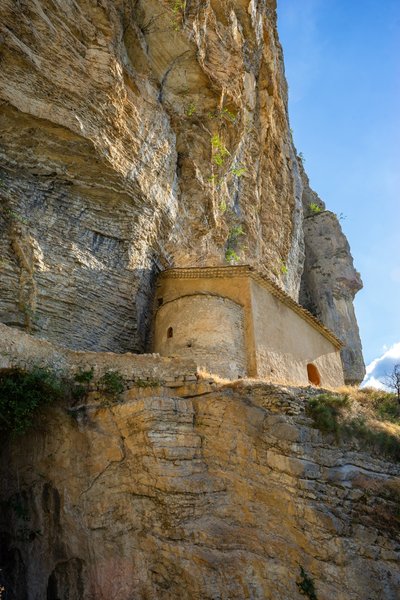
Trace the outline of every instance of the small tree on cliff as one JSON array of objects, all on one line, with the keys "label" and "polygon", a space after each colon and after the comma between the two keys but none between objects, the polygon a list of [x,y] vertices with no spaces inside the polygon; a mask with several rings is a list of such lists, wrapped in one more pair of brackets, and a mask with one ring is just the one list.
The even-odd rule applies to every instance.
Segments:
[{"label": "small tree on cliff", "polygon": [[400,364],[396,364],[393,369],[391,373],[386,377],[386,385],[397,393],[397,399],[400,405]]}]

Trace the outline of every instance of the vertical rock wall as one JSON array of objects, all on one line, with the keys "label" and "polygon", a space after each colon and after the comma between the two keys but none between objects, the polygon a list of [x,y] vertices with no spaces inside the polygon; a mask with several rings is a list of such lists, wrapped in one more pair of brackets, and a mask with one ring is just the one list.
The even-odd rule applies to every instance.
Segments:
[{"label": "vertical rock wall", "polygon": [[0,449],[0,477],[6,482],[0,489],[0,583],[7,589],[7,600],[282,600],[302,600],[300,566],[304,570],[318,600],[398,600],[400,573],[399,465],[359,449],[354,438],[342,446],[335,443],[334,435],[323,437],[303,411],[311,391],[249,384],[211,389],[202,394],[200,389],[192,391],[193,397],[180,397],[177,388],[131,388],[121,402],[105,405],[104,398],[91,397],[88,404],[67,411],[59,406],[43,415],[34,431],[22,439],[5,442]]},{"label": "vertical rock wall", "polygon": [[146,348],[149,326],[149,310],[155,272],[167,266],[219,265],[234,262],[251,263],[277,281],[297,300],[304,261],[302,183],[287,117],[287,88],[276,26],[275,0],[223,2],[219,1],[125,0],[2,1],[0,8],[0,92],[1,168],[0,255],[0,320],[62,344],[82,349],[142,352]]},{"label": "vertical rock wall", "polygon": [[346,344],[341,352],[345,381],[349,384],[356,384],[363,380],[365,371],[360,338],[353,305],[354,295],[363,287],[359,273],[355,270],[348,242],[342,231],[339,220],[336,215],[328,210],[315,192],[310,189],[308,179],[303,172],[304,188],[303,192],[304,214],[305,264],[301,283],[300,302],[333,331]]}]

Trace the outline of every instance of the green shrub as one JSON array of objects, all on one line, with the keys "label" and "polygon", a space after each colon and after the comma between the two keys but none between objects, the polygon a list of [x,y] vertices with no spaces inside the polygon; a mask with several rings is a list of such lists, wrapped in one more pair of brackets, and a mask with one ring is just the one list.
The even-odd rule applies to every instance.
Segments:
[{"label": "green shrub", "polygon": [[231,263],[236,263],[240,261],[240,258],[236,252],[231,248],[227,248],[225,254],[225,259],[228,263],[233,264]]},{"label": "green shrub", "polygon": [[371,450],[380,455],[383,455],[398,462],[400,461],[400,437],[382,429],[378,429],[370,425],[364,416],[360,416],[344,419],[340,419],[342,411],[350,406],[350,400],[347,395],[337,396],[328,394],[321,394],[309,400],[305,413],[312,417],[315,426],[321,431],[325,433],[334,433],[337,443],[340,439],[357,440],[360,446],[367,450]]},{"label": "green shrub", "polygon": [[115,371],[108,371],[100,378],[99,383],[101,390],[108,395],[114,398],[118,398],[125,388],[125,381],[123,377],[119,372]]},{"label": "green shrub", "polygon": [[236,241],[239,237],[246,235],[242,225],[238,225],[234,226],[230,229],[229,233],[228,242],[232,242]]},{"label": "green shrub", "polygon": [[339,426],[338,419],[341,409],[349,405],[349,401],[348,396],[336,396],[329,394],[320,394],[314,398],[310,399],[306,408],[306,413],[313,418],[314,423],[317,428],[326,433],[334,433],[337,438],[339,435]]},{"label": "green shrub", "polygon": [[229,154],[229,152],[221,140],[218,134],[214,134],[211,139],[211,144],[213,152],[213,156],[212,159],[214,163],[218,166],[223,166],[225,159]]},{"label": "green shrub", "polygon": [[242,225],[239,224],[231,226],[227,240],[227,247],[225,253],[225,260],[230,264],[239,262],[240,258],[238,252],[240,252],[243,246],[240,242],[240,238],[246,235]]},{"label": "green shrub", "polygon": [[[94,369],[80,370],[74,375],[73,379],[65,377],[47,368],[34,367],[29,370],[16,369],[10,369],[0,372],[0,431],[8,432],[14,434],[21,434],[27,431],[33,424],[36,415],[42,407],[56,402],[60,400],[80,400],[86,396],[89,390],[89,385],[94,375]],[[107,371],[99,380],[99,389],[111,399],[116,400],[125,389],[125,381],[121,374],[115,371]],[[156,385],[152,381],[147,385]]]},{"label": "green shrub", "polygon": [[74,376],[74,380],[79,383],[84,383],[88,384],[93,380],[94,374],[94,368],[92,367],[88,370],[82,370],[80,367],[78,371]]},{"label": "green shrub", "polygon": [[400,439],[396,436],[383,430],[372,429],[363,417],[358,417],[342,424],[341,429],[342,435],[352,439],[355,438],[360,442],[361,447],[374,450],[377,454],[384,455],[398,463],[400,460]]},{"label": "green shrub", "polygon": [[0,372],[0,430],[19,434],[23,433],[32,426],[35,415],[42,406],[58,401],[66,395],[66,384],[55,372],[44,368],[35,367],[30,370],[12,369]]},{"label": "green shrub", "polygon": [[323,210],[321,206],[316,203],[313,202],[309,204],[309,209],[312,214],[319,214]]},{"label": "green shrub", "polygon": [[246,172],[248,170],[244,167],[242,166],[238,166],[231,169],[232,174],[239,178],[243,176]]},{"label": "green shrub", "polygon": [[400,425],[400,406],[394,394],[387,393],[383,393],[379,400],[375,401],[374,405],[374,409],[377,415],[380,419],[392,422]]}]

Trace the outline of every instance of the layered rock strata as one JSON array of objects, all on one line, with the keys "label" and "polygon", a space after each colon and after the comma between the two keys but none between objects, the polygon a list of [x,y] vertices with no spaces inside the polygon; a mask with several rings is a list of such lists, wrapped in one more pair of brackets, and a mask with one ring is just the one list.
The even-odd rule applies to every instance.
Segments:
[{"label": "layered rock strata", "polygon": [[146,388],[132,387],[117,404],[91,393],[85,404],[72,408],[57,406],[41,416],[33,433],[2,445],[0,462],[2,511],[0,516],[1,546],[1,581],[10,599],[129,600],[217,600],[270,599],[293,600],[302,598],[298,585],[313,582],[317,599],[396,600],[400,583],[399,560],[399,520],[400,468],[359,450],[355,444],[341,447],[315,429],[303,410],[312,392],[244,382],[235,385],[211,386],[206,394],[196,382],[189,386]]},{"label": "layered rock strata", "polygon": [[302,255],[300,195],[295,193],[297,165],[287,125],[286,88],[272,2],[268,7],[239,2],[234,8],[218,3],[127,2],[54,2],[18,3],[7,0],[1,6],[2,35],[0,89],[1,99],[2,159],[2,322],[24,326],[54,341],[76,348],[119,351],[145,349],[148,307],[154,270],[163,265],[223,264],[227,249],[280,275],[280,266],[286,262],[290,268],[286,284],[292,293],[297,293]]},{"label": "layered rock strata", "polygon": [[[152,293],[156,271],[167,266],[219,265],[233,260],[251,264],[272,277],[297,300],[304,263],[304,243],[301,175],[288,123],[287,92],[281,49],[277,38],[275,0],[258,3],[241,0],[234,3],[160,0],[40,1],[31,2],[3,0],[0,9],[1,36],[0,45],[1,210],[0,215],[0,320],[74,349],[143,352],[149,345]],[[333,305],[331,322],[342,319]]]}]

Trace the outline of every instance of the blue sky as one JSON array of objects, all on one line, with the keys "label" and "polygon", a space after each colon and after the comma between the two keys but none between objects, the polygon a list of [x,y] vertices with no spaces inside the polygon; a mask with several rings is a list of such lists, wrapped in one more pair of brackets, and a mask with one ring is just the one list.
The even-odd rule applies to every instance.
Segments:
[{"label": "blue sky", "polygon": [[296,148],[305,156],[305,166],[312,186],[332,211],[345,216],[342,225],[350,244],[356,267],[361,273],[365,288],[357,295],[355,302],[366,364],[383,355],[390,347],[398,348],[400,360],[400,249],[400,0],[278,0],[278,28],[284,53],[286,74],[289,86],[289,112]]}]

